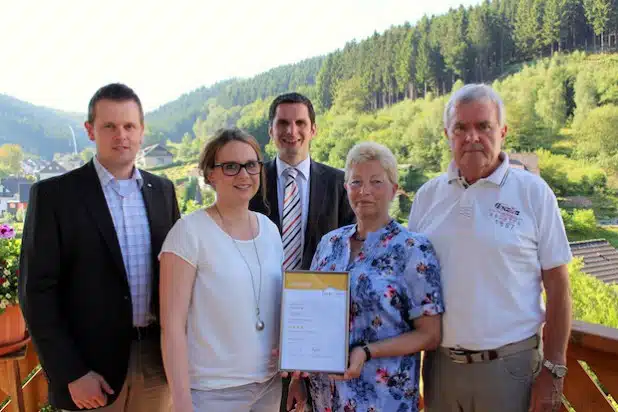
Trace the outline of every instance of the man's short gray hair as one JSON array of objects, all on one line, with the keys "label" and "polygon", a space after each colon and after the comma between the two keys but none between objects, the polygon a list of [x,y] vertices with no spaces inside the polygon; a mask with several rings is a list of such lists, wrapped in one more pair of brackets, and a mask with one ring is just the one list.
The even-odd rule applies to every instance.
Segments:
[{"label": "man's short gray hair", "polygon": [[452,94],[445,108],[443,117],[444,127],[448,130],[451,125],[452,120],[456,106],[462,103],[476,102],[477,101],[486,99],[492,102],[496,105],[497,113],[500,127],[504,126],[506,119],[506,111],[502,99],[498,94],[491,86],[484,84],[467,84]]},{"label": "man's short gray hair", "polygon": [[398,183],[398,171],[396,158],[390,149],[383,145],[372,141],[365,141],[357,144],[351,148],[347,155],[345,169],[345,180],[347,181],[352,167],[363,162],[378,160],[384,169],[391,183],[396,184]]}]

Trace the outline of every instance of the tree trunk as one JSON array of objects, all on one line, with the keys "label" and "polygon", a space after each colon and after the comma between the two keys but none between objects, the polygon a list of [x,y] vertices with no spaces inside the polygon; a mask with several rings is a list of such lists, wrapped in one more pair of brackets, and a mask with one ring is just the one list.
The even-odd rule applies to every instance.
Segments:
[{"label": "tree trunk", "polygon": [[500,39],[500,72],[503,73],[504,71],[504,50],[503,52],[504,44],[504,34],[501,34]]},{"label": "tree trunk", "polygon": [[[479,77],[480,78],[476,79],[482,83],[484,82],[484,75],[483,64],[479,64]],[[485,59],[481,59],[482,62]]]}]

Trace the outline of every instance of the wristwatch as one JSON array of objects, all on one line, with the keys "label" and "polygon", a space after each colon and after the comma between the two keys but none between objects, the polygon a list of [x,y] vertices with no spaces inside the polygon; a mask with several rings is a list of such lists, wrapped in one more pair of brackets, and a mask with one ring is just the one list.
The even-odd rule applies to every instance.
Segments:
[{"label": "wristwatch", "polygon": [[567,374],[568,368],[564,365],[555,364],[550,361],[546,359],[543,362],[543,366],[545,367],[551,372],[555,379],[560,379],[562,378]]},{"label": "wristwatch", "polygon": [[362,348],[365,353],[366,357],[366,362],[370,361],[372,357],[371,352],[368,347],[367,345],[363,345]]}]

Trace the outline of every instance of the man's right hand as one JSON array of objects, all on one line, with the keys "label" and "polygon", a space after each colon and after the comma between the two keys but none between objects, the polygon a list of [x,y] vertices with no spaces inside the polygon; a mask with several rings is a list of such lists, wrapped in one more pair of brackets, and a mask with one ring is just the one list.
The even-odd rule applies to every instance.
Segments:
[{"label": "man's right hand", "polygon": [[85,375],[69,384],[68,386],[73,402],[81,409],[92,409],[105,406],[107,403],[107,394],[111,394],[115,393],[102,376],[92,371],[90,371]]}]

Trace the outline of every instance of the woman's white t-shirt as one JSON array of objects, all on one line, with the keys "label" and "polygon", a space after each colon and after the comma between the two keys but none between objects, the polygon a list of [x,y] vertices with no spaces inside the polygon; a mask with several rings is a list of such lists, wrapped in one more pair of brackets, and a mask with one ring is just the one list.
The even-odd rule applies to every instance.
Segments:
[{"label": "woman's white t-shirt", "polygon": [[[243,241],[234,239],[221,229],[205,210],[201,209],[179,219],[166,237],[161,252],[170,252],[180,257],[197,269],[188,313],[187,326],[188,354],[191,389],[205,390],[239,386],[269,380],[278,371],[271,351],[278,346],[283,254],[282,241],[277,227],[264,214],[256,213],[259,231],[254,240]],[[260,292],[260,272],[256,250],[262,270],[261,294],[259,303],[260,315],[266,327],[260,331],[256,330],[256,308],[251,274],[247,266],[251,266],[256,297]]]}]

